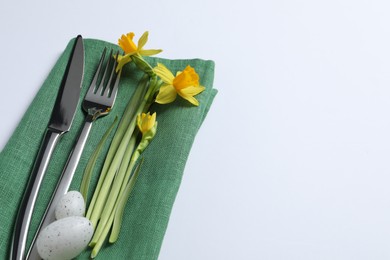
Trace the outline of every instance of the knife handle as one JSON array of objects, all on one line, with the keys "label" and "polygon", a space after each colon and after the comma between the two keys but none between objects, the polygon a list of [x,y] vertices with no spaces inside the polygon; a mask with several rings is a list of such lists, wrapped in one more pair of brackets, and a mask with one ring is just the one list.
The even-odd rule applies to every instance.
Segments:
[{"label": "knife handle", "polygon": [[54,132],[50,129],[48,129],[45,134],[37,156],[22,200],[20,205],[15,224],[12,241],[10,256],[10,260],[23,260],[24,256],[28,231],[34,207],[40,187],[43,178],[53,151],[62,133],[58,132]]},{"label": "knife handle", "polygon": [[88,117],[84,125],[82,130],[80,133],[75,146],[69,157],[66,165],[57,184],[57,186],[53,194],[50,202],[46,209],[46,210],[39,227],[35,235],[27,255],[26,259],[31,260],[35,260],[40,259],[36,246],[36,240],[41,230],[56,220],[55,217],[55,209],[61,198],[66,194],[68,190],[74,175],[84,147],[86,142],[92,125],[92,121],[88,120]]}]

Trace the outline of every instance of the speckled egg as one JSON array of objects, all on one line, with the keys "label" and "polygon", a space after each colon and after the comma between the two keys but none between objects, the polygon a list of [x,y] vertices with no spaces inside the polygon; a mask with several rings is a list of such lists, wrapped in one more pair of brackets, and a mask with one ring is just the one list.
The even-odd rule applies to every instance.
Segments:
[{"label": "speckled egg", "polygon": [[87,218],[76,216],[72,216],[70,217],[62,218],[52,223],[42,230],[38,236],[36,244],[39,255],[45,260],[66,260],[74,258],[80,254],[87,246],[93,235],[93,228],[91,223]]},{"label": "speckled egg", "polygon": [[63,218],[71,216],[84,216],[85,212],[85,203],[83,197],[81,193],[77,191],[70,191],[64,195],[59,202],[56,207],[55,212],[55,216],[57,220]]}]

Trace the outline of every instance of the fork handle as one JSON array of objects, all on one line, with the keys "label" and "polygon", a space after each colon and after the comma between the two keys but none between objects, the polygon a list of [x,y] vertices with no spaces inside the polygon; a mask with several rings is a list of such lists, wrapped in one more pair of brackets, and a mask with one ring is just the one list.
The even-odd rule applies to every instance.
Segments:
[{"label": "fork handle", "polygon": [[38,153],[24,194],[19,209],[15,224],[10,255],[10,260],[20,260],[24,259],[25,249],[28,231],[34,207],[43,178],[53,151],[62,133],[56,132],[50,129],[48,129],[45,134]]},{"label": "fork handle", "polygon": [[27,255],[27,259],[34,260],[41,259],[38,253],[36,246],[36,240],[41,230],[47,226],[51,223],[55,221],[55,210],[56,206],[63,195],[67,193],[68,190],[76,170],[79,161],[84,147],[88,137],[92,124],[93,120],[88,115],[86,119],[77,141],[76,144],[69,157],[65,167],[58,182],[49,204],[47,208],[37,231],[31,244],[30,249]]}]

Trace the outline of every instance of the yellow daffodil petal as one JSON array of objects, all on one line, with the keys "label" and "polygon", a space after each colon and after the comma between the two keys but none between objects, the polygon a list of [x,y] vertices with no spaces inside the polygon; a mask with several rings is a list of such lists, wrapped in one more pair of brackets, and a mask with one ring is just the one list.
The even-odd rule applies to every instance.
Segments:
[{"label": "yellow daffodil petal", "polygon": [[158,77],[160,77],[162,81],[166,84],[168,84],[172,85],[174,78],[174,76],[171,71],[162,64],[160,63],[158,63],[156,67],[153,69],[155,73],[156,73]]},{"label": "yellow daffodil petal", "polygon": [[145,50],[141,49],[140,51],[139,49],[139,53],[143,56],[150,56],[158,54],[159,53],[163,51],[160,49],[153,49]]},{"label": "yellow daffodil petal", "polygon": [[193,96],[189,95],[186,94],[181,91],[179,91],[178,94],[184,99],[188,101],[192,104],[196,106],[200,105],[199,104],[199,101],[195,98]]},{"label": "yellow daffodil petal", "polygon": [[187,66],[184,71],[183,71],[176,76],[173,81],[173,84],[176,89],[179,90],[186,88],[190,86],[198,86],[199,84],[199,77],[195,70],[191,66]]},{"label": "yellow daffodil petal", "polygon": [[177,93],[175,89],[172,85],[165,85],[161,87],[155,101],[160,104],[167,104],[172,102],[176,99]]},{"label": "yellow daffodil petal", "polygon": [[138,43],[138,48],[139,50],[143,48],[148,40],[148,31],[147,31],[139,38]]},{"label": "yellow daffodil petal", "polygon": [[191,86],[180,90],[180,92],[186,94],[184,95],[189,95],[194,96],[204,91],[205,89],[205,87],[201,86]]},{"label": "yellow daffodil petal", "polygon": [[196,106],[200,105],[199,104],[199,102],[194,96],[200,93],[205,90],[205,87],[201,86],[192,86],[185,88],[178,91],[178,94],[183,98],[190,102],[192,104]]},{"label": "yellow daffodil petal", "polygon": [[118,55],[117,62],[118,60],[118,66],[117,64],[116,72],[117,72],[122,69],[123,66],[128,63],[131,62],[131,56],[132,55],[128,54],[123,56],[122,55]]},{"label": "yellow daffodil petal", "polygon": [[134,33],[132,32],[126,35],[122,35],[120,39],[118,39],[118,45],[123,49],[126,54],[134,53],[137,52],[137,47],[134,42],[133,40],[134,36]]}]

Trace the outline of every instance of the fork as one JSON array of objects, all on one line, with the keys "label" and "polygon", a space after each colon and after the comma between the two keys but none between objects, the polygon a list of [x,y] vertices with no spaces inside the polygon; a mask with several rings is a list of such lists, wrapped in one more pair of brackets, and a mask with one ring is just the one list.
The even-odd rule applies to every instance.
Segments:
[{"label": "fork", "polygon": [[35,243],[39,233],[41,230],[55,220],[55,208],[61,198],[68,190],[75,172],[84,147],[93,123],[97,119],[108,114],[111,110],[114,104],[117,94],[121,71],[116,74],[115,69],[116,69],[118,53],[116,53],[116,56],[113,62],[109,62],[113,56],[111,49],[105,69],[102,68],[105,59],[106,49],[104,49],[98,67],[82,104],[83,110],[87,113],[84,124],[74,148],[68,160],[57,185],[56,189],[46,210],[44,216],[32,242],[31,246],[27,255],[27,259],[41,259],[37,251]]}]

